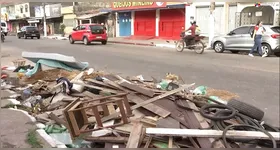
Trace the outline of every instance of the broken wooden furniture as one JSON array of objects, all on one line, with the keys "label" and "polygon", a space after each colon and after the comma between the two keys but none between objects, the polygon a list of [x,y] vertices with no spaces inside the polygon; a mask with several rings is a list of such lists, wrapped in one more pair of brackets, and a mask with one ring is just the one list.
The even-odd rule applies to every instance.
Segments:
[{"label": "broken wooden furniture", "polygon": [[[63,113],[64,113],[64,117],[65,117],[68,124],[68,129],[70,133],[72,138],[79,136],[81,133],[85,133],[98,130],[103,128],[104,126],[102,121],[102,117],[110,116],[108,106],[110,104],[117,105],[119,109],[121,116],[122,121],[119,123],[110,126],[106,126],[106,128],[110,128],[118,126],[129,123],[129,122],[128,118],[133,115],[132,114],[126,95],[128,94],[124,93],[122,94],[115,95],[113,96],[109,96],[87,100],[81,101],[83,100],[78,99],[69,104],[65,109]],[[89,122],[89,118],[86,113],[89,109],[93,114],[95,118],[95,122]],[[92,104],[92,102],[97,102],[99,103]],[[96,125],[98,126],[94,128],[95,124]],[[98,108],[98,107],[102,109],[98,109]]]}]

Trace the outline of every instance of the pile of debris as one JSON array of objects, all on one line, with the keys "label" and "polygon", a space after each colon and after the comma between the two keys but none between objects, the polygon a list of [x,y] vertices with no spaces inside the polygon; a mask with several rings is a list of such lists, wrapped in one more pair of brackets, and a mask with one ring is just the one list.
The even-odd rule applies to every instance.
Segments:
[{"label": "pile of debris", "polygon": [[[161,80],[144,78],[142,75],[124,78],[119,75],[98,71],[91,68],[86,70],[88,65],[76,64],[73,68],[74,61],[54,60],[52,55],[48,59],[46,54],[33,54],[29,53],[29,57],[24,57],[36,63],[36,67],[27,66],[6,67],[6,69],[15,71],[2,78],[1,89],[7,91],[13,91],[14,95],[7,97],[13,99],[18,109],[23,109],[36,118],[37,122],[44,124],[43,128],[47,134],[60,143],[64,144],[68,147],[83,148],[81,147],[95,148],[213,148],[246,147],[250,146],[257,147],[279,147],[279,128],[274,127],[262,121],[264,114],[261,110],[243,102],[234,99],[239,96],[228,91],[209,89],[204,86],[195,87],[195,83],[185,84],[183,80],[176,75],[169,73]],[[44,70],[42,65],[49,66]],[[65,60],[67,56],[59,56]]]}]

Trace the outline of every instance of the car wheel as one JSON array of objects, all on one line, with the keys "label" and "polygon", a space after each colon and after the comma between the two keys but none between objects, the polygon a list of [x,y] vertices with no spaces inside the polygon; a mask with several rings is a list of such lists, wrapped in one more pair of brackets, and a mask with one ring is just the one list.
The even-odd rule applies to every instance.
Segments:
[{"label": "car wheel", "polygon": [[214,47],[214,51],[217,53],[223,53],[224,51],[224,44],[221,42],[215,42]]},{"label": "car wheel", "polygon": [[17,36],[19,40],[21,38],[18,34]]},{"label": "car wheel", "polygon": [[237,50],[231,50],[231,52],[235,54],[239,53],[239,51]]},{"label": "car wheel", "polygon": [[33,39],[33,37],[30,38]]},{"label": "car wheel", "polygon": [[262,55],[266,53],[268,57],[270,54],[271,56],[271,48],[269,44],[262,44]]},{"label": "car wheel", "polygon": [[9,35],[7,34],[9,33],[4,33],[5,36]]},{"label": "car wheel", "polygon": [[27,39],[27,35],[26,37],[25,33],[23,37],[26,39]]},{"label": "car wheel", "polygon": [[71,36],[70,35],[69,40],[70,44],[74,44],[74,42],[75,42]]},{"label": "car wheel", "polygon": [[105,41],[100,42],[104,45],[108,44],[107,43],[107,40]]},{"label": "car wheel", "polygon": [[37,39],[40,39],[40,36],[38,36]]},{"label": "car wheel", "polygon": [[84,37],[83,40],[84,45],[88,45],[89,43],[88,39],[86,38],[88,37]]}]

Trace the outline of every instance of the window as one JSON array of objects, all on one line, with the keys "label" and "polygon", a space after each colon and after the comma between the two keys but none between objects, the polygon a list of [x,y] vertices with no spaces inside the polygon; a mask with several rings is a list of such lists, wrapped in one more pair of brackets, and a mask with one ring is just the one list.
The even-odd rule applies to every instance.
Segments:
[{"label": "window", "polygon": [[25,27],[23,27],[19,30],[24,31],[25,31]]},{"label": "window", "polygon": [[29,5],[25,4],[25,12],[28,12],[28,6]]},{"label": "window", "polygon": [[20,6],[20,12],[23,13],[23,6]]},{"label": "window", "polygon": [[3,21],[1,24],[1,27],[6,27],[6,25]]},{"label": "window", "polygon": [[104,26],[97,25],[94,25],[90,26],[90,27],[92,34],[104,34]]},{"label": "window", "polygon": [[248,34],[250,29],[250,27],[242,27],[238,28],[233,31],[235,35],[236,34]]},{"label": "window", "polygon": [[87,28],[84,26],[80,26],[80,30],[85,30]]},{"label": "window", "polygon": [[280,33],[280,27],[272,27],[271,30],[273,30],[275,32]]},{"label": "window", "polygon": [[80,28],[82,27],[78,26],[77,25],[76,30],[80,30]]}]

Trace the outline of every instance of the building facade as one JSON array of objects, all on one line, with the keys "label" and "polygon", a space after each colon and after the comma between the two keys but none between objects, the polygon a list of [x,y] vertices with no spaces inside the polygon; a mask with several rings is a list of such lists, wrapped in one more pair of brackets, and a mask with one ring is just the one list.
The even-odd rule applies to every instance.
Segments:
[{"label": "building facade", "polygon": [[112,9],[112,13],[115,13],[116,19],[116,37],[129,36],[143,36],[153,38],[166,38],[171,39],[176,38],[180,38],[179,36],[183,28],[185,28],[185,12],[186,12],[185,8],[186,4],[185,3],[155,2],[113,2],[111,7]]}]

